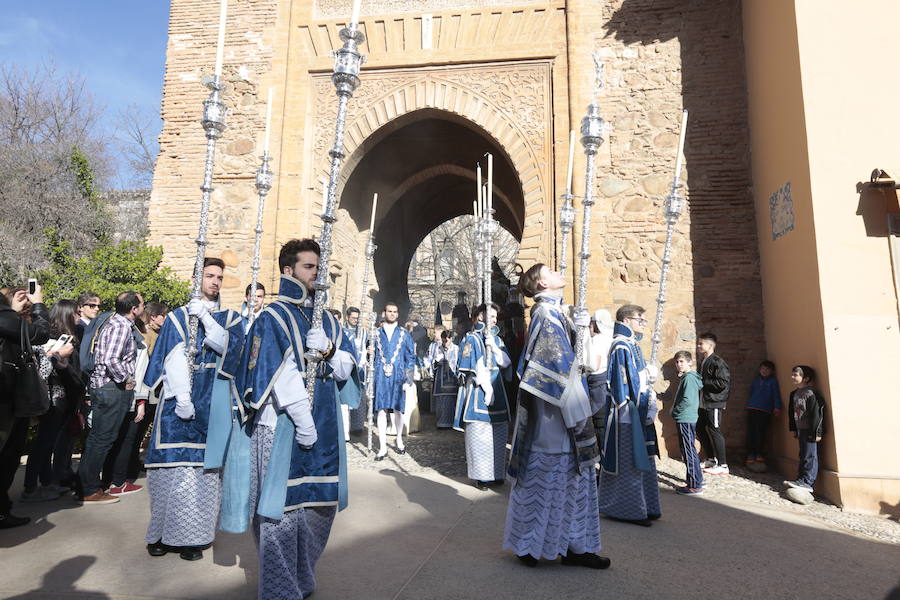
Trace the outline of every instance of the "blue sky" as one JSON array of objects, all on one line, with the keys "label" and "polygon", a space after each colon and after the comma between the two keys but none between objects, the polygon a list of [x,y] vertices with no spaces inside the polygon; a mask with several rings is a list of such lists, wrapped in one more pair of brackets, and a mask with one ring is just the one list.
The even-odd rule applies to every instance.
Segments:
[{"label": "blue sky", "polygon": [[159,112],[165,62],[169,8],[168,0],[28,0],[21,2],[2,0],[0,11],[0,63],[33,68],[51,60],[60,71],[77,71],[85,78],[87,87],[105,108],[104,127],[111,132],[116,130],[116,114],[130,104],[137,104],[143,114],[153,117],[154,140],[161,126]]}]

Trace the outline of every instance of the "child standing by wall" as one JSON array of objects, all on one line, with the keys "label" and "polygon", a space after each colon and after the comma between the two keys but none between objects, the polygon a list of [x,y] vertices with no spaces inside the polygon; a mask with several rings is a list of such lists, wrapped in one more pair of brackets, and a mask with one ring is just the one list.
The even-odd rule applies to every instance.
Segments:
[{"label": "child standing by wall", "polygon": [[765,460],[763,455],[768,425],[772,415],[776,416],[780,414],[782,406],[779,386],[775,373],[775,364],[768,360],[763,360],[759,366],[759,373],[752,383],[750,395],[746,406],[747,412],[747,452],[746,461],[748,468],[757,463],[764,464]]},{"label": "child standing by wall", "polygon": [[679,444],[682,456],[686,466],[687,473],[686,477],[687,485],[676,489],[677,493],[685,495],[702,495],[703,476],[697,451],[695,446],[696,428],[702,383],[700,375],[693,369],[691,352],[679,351],[674,356],[676,370],[679,376],[680,380],[670,412],[678,428]]},{"label": "child standing by wall", "polygon": [[786,486],[805,490],[811,493],[818,473],[818,442],[822,439],[824,419],[825,400],[813,389],[812,384],[815,380],[815,372],[811,366],[799,365],[792,368],[791,379],[796,388],[790,395],[789,408],[789,429],[793,432],[799,443],[799,457],[798,476],[796,480],[783,482]]}]

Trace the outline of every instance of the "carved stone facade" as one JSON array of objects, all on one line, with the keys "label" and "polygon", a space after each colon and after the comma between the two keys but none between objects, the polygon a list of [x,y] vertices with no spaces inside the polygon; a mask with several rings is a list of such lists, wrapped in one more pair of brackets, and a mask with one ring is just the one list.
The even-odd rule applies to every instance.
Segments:
[{"label": "carved stone facade", "polygon": [[[373,288],[391,287],[393,278],[405,277],[414,250],[431,229],[431,213],[454,203],[446,218],[470,213],[474,190],[474,150],[437,148],[427,132],[444,129],[496,155],[500,220],[520,241],[519,263],[558,262],[557,201],[564,188],[569,129],[577,129],[593,91],[594,51],[606,61],[607,84],[597,101],[611,129],[598,155],[588,300],[592,309],[633,301],[645,306],[653,320],[665,227],[661,208],[672,177],[682,108],[691,109],[684,174],[691,205],[677,227],[660,357],[667,358],[679,349],[691,349],[697,329],[714,329],[735,375],[734,390],[744,390],[765,350],[761,322],[759,270],[750,183],[746,105],[739,3],[710,0],[684,4],[647,0],[365,0],[360,26],[367,36],[362,84],[349,103],[333,276],[332,305],[357,304],[362,296],[362,250],[368,234],[371,193],[380,193],[375,228],[378,245]],[[265,213],[261,281],[268,286],[276,284],[278,247],[289,238],[316,234],[337,102],[329,76],[351,0],[231,0],[226,41],[228,129],[218,145],[209,253],[222,255],[229,266],[224,303],[235,306],[249,277],[256,205],[253,179],[262,145],[266,92],[274,89],[272,148],[275,182]],[[217,5],[197,0],[173,0],[163,110],[164,126],[150,209],[150,240],[166,247],[166,260],[183,275],[191,270],[205,144],[199,120],[204,90],[198,83],[213,63]],[[728,427],[731,444],[744,435],[740,411],[732,411]],[[574,194],[583,195],[584,154],[576,153]],[[377,153],[397,151],[396,165]],[[458,184],[471,192],[441,191]],[[377,189],[367,187],[366,180],[379,178]],[[409,146],[428,142],[419,153]],[[572,288],[578,268],[570,268]]]}]

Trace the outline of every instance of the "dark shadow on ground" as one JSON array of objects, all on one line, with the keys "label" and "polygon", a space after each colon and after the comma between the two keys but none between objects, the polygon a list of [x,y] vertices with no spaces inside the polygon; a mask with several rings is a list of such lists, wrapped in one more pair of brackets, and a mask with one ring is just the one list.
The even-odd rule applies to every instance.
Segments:
[{"label": "dark shadow on ground", "polygon": [[43,577],[43,585],[39,588],[16,596],[8,597],[8,600],[34,600],[50,598],[58,598],[62,596],[87,600],[110,600],[111,598],[107,593],[80,589],[76,587],[76,583],[97,560],[95,556],[86,556],[82,555],[67,559],[62,561],[48,571]]}]

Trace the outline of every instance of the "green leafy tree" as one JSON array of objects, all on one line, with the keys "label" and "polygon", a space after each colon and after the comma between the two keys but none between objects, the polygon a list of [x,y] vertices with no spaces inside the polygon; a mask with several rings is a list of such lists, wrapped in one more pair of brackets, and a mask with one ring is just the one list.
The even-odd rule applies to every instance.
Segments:
[{"label": "green leafy tree", "polygon": [[38,277],[44,289],[45,300],[51,303],[63,298],[75,298],[83,292],[97,293],[101,298],[104,310],[112,309],[117,293],[132,290],[139,292],[146,301],[160,301],[171,307],[186,304],[190,291],[189,283],[178,278],[169,267],[161,266],[163,251],[160,246],[150,246],[142,242],[125,241],[112,245],[100,245],[84,257],[72,257],[66,242],[49,232],[46,253],[53,263],[51,267],[39,273]]}]

